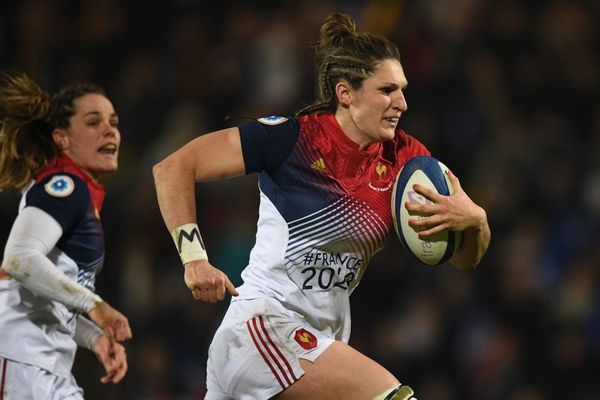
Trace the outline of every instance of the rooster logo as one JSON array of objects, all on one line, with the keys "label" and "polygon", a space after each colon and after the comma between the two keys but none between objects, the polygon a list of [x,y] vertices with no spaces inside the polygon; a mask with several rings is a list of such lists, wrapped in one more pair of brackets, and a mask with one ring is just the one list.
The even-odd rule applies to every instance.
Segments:
[{"label": "rooster logo", "polygon": [[299,345],[306,350],[310,350],[316,347],[318,342],[316,337],[313,334],[302,328],[297,330],[296,330],[294,338]]},{"label": "rooster logo", "polygon": [[379,177],[380,181],[383,181],[387,173],[387,166],[384,165],[380,163],[378,163],[375,168],[375,170],[377,174]]}]

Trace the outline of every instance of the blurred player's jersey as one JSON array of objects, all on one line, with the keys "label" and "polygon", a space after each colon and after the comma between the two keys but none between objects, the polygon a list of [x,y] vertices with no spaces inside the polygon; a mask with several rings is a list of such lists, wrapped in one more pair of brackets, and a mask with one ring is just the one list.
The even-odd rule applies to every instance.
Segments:
[{"label": "blurred player's jersey", "polygon": [[[47,256],[66,276],[93,291],[96,275],[102,267],[104,258],[104,237],[99,215],[104,198],[104,188],[81,170],[66,156],[61,156],[56,163],[41,172],[23,193],[19,207],[19,211],[28,206],[39,208],[51,216],[62,226],[63,236]],[[77,345],[73,339],[76,321],[75,313],[60,303],[47,300],[31,292],[14,279],[2,279],[0,283],[0,356],[17,361],[38,366],[60,376],[69,376],[72,366]]]},{"label": "blurred player's jersey", "polygon": [[348,341],[350,333],[350,315],[349,296],[359,283],[372,256],[382,248],[393,229],[390,203],[395,178],[406,161],[414,156],[430,154],[423,144],[398,128],[394,139],[383,143],[373,143],[363,151],[343,133],[332,113],[319,116],[311,115],[295,119],[276,117],[264,118],[240,127],[242,147],[247,173],[259,172],[260,204],[256,243],[250,255],[249,264],[242,273],[244,283],[239,289],[240,295],[231,301],[264,297],[273,298],[290,310],[297,312],[315,328],[337,340]]}]

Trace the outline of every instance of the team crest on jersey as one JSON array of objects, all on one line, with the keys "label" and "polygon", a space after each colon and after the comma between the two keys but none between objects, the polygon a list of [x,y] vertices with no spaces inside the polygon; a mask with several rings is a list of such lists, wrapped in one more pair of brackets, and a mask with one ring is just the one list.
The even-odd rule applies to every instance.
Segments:
[{"label": "team crest on jersey", "polygon": [[316,347],[318,343],[317,339],[314,335],[303,328],[299,328],[295,333],[294,338],[299,345],[306,350],[310,350]]},{"label": "team crest on jersey", "polygon": [[49,194],[55,197],[64,197],[68,196],[74,191],[75,185],[71,177],[64,175],[56,175],[51,178],[49,182],[44,185],[45,191]]},{"label": "team crest on jersey", "polygon": [[266,125],[277,125],[282,123],[288,120],[288,118],[280,116],[269,116],[267,117],[259,118],[258,121]]},{"label": "team crest on jersey", "polygon": [[387,165],[379,162],[374,165],[371,174],[371,179],[368,185],[371,189],[376,191],[381,192],[389,190],[392,186],[393,182],[390,178],[390,171]]}]

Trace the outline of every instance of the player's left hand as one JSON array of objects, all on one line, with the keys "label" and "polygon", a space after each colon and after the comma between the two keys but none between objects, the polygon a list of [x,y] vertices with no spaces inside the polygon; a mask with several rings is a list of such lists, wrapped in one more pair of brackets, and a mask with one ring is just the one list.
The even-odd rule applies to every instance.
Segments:
[{"label": "player's left hand", "polygon": [[414,212],[431,215],[418,218],[413,218],[409,220],[409,224],[414,227],[420,229],[418,238],[425,239],[430,236],[443,231],[463,231],[472,228],[477,228],[485,224],[487,219],[485,211],[471,200],[461,187],[459,179],[449,170],[448,175],[451,184],[454,190],[452,195],[448,196],[441,195],[434,191],[418,184],[413,185],[414,190],[431,201],[426,204],[414,204],[407,202],[406,207],[409,212]]},{"label": "player's left hand", "polygon": [[106,373],[99,381],[104,384],[109,383],[113,383],[115,384],[121,381],[125,375],[128,369],[128,367],[125,348],[121,345],[105,335],[101,335],[96,341],[94,345],[94,351],[98,359],[104,366]]},{"label": "player's left hand", "polygon": [[132,338],[132,332],[127,318],[122,313],[110,306],[105,300],[96,305],[96,307],[89,311],[88,315],[92,321],[103,329],[105,335],[107,335],[109,339],[121,342]]}]

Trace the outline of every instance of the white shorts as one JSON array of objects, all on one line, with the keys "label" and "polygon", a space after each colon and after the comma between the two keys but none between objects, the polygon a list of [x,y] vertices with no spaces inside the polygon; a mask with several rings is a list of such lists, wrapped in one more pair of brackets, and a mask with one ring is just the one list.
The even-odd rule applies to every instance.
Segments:
[{"label": "white shorts", "polygon": [[232,302],[210,346],[207,369],[207,400],[223,400],[227,399],[252,400],[269,399],[295,383],[304,373],[299,363],[299,359],[305,359],[314,362],[335,340],[311,327],[301,315],[286,309],[276,301],[261,299],[252,300],[237,300]]},{"label": "white shorts", "polygon": [[73,376],[65,377],[55,375],[39,367],[3,358],[0,357],[0,398],[4,400],[83,400],[83,390],[77,384]]}]

